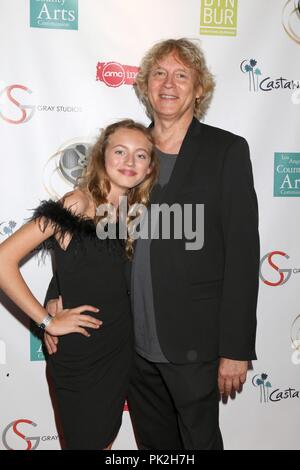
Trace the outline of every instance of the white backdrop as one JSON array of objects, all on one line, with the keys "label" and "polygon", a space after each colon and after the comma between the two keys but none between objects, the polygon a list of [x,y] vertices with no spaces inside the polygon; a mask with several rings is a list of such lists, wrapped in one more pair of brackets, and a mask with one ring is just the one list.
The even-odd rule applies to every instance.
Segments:
[{"label": "white backdrop", "polygon": [[[300,95],[296,82],[299,78],[300,14],[296,9],[298,0],[112,0],[0,0],[0,111],[1,159],[0,185],[1,193],[0,224],[0,242],[18,228],[42,199],[61,194],[70,189],[77,170],[82,168],[86,146],[92,142],[100,128],[117,119],[129,117],[148,123],[144,111],[137,100],[130,82],[143,54],[154,42],[171,37],[184,37],[200,39],[210,67],[216,77],[217,89],[205,122],[244,136],[249,141],[260,210],[261,254],[262,258],[258,316],[257,360],[253,365],[243,392],[220,406],[221,422],[226,449],[300,449],[298,433],[300,381],[299,300],[300,261],[299,242],[300,223],[298,218],[300,189],[296,174],[300,172],[300,139],[299,135]],[[45,373],[45,365],[39,343],[30,335],[26,318],[1,293],[0,302],[0,390],[0,448],[27,449],[60,449]],[[51,276],[50,259],[44,264],[34,258],[23,265],[22,272],[36,296],[42,302]],[[113,449],[136,449],[128,412],[124,410],[124,422]],[[227,9],[227,21],[217,33],[200,34],[200,21],[211,27],[211,7],[219,16]],[[117,62],[104,67],[104,77],[96,76],[108,62]],[[232,34],[232,26],[236,18],[236,34]],[[231,15],[233,6],[237,7],[236,17]]]}]

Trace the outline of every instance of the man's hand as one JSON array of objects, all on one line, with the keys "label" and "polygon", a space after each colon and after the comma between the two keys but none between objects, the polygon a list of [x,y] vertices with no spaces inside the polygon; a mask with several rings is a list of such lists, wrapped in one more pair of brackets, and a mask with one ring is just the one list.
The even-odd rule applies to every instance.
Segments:
[{"label": "man's hand", "polygon": [[248,367],[248,361],[243,361],[233,360],[225,358],[221,358],[219,364],[218,379],[219,393],[229,395],[234,391],[238,391],[241,385],[245,383]]},{"label": "man's hand", "polygon": [[[44,333],[44,341],[49,355],[53,354],[57,352],[58,337],[50,335],[49,333],[45,332]],[[50,300],[47,304],[46,307],[47,312],[52,316],[55,317],[56,313],[59,311],[63,310],[62,298],[60,295],[59,298]]]}]

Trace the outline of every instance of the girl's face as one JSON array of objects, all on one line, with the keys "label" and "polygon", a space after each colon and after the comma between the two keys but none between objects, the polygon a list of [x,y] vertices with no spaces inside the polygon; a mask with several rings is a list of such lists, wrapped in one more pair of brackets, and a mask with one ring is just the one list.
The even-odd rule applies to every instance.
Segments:
[{"label": "girl's face", "polygon": [[124,194],[127,190],[136,186],[144,180],[147,175],[151,172],[150,164],[151,160],[152,144],[140,130],[121,128],[115,131],[109,138],[105,153],[105,166],[107,174],[111,184],[111,190],[116,189],[121,190]]}]

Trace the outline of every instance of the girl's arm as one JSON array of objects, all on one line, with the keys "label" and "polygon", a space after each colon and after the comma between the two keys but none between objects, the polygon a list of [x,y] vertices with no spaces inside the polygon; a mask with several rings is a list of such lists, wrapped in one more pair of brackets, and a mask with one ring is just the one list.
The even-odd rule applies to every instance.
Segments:
[{"label": "girl's arm", "polygon": [[[12,235],[0,245],[0,287],[6,294],[20,308],[34,321],[39,325],[47,315],[47,312],[34,296],[24,280],[20,272],[19,265],[20,261],[43,242],[54,234],[54,227],[50,224],[43,225],[43,220],[37,219],[26,224]],[[88,311],[98,312],[97,308],[85,305],[77,308],[64,310],[56,315],[46,328],[52,335],[61,335],[69,333],[76,332],[89,336],[88,332],[83,327],[98,328],[101,322],[88,315],[81,315],[81,312]]]},{"label": "girl's arm", "polygon": [[28,255],[43,242],[52,236],[54,232],[54,230],[49,223],[44,232],[40,229],[41,220],[35,220],[28,223],[23,226],[0,245],[0,287],[12,301],[28,315],[36,323],[40,324],[47,314],[46,310],[42,306],[33,295],[22,276],[19,268],[19,264],[23,258]]}]

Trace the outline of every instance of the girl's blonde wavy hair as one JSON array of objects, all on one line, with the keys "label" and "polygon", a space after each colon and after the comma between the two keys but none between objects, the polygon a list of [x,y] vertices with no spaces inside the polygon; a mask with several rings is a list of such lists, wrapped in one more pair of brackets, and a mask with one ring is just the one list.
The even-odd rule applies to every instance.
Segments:
[{"label": "girl's blonde wavy hair", "polygon": [[157,43],[146,53],[141,62],[140,68],[134,86],[136,94],[145,107],[147,115],[153,120],[153,110],[147,95],[149,75],[154,64],[171,53],[175,53],[180,60],[187,66],[192,68],[196,73],[196,78],[195,87],[201,84],[203,91],[202,96],[195,101],[194,110],[194,116],[199,119],[203,118],[208,109],[211,102],[215,85],[214,77],[209,70],[202,50],[190,40],[184,38],[179,39],[169,39]]},{"label": "girl's blonde wavy hair", "polygon": [[[108,203],[107,199],[111,188],[110,182],[105,167],[105,153],[109,140],[110,136],[120,129],[126,129],[140,131],[148,140],[152,146],[150,157],[150,165],[151,171],[142,182],[128,191],[127,195],[129,207],[135,204],[142,204],[146,206],[149,204],[150,192],[156,181],[158,176],[158,160],[154,150],[154,141],[150,130],[141,124],[129,119],[125,119],[107,126],[103,131],[91,150],[88,164],[86,169],[78,181],[76,186],[91,197],[96,207],[102,204]],[[125,250],[128,257],[132,259],[134,240],[127,235],[125,246]],[[99,216],[95,215],[95,222],[96,224],[105,216]],[[132,218],[128,211],[127,218],[127,227]]]}]

